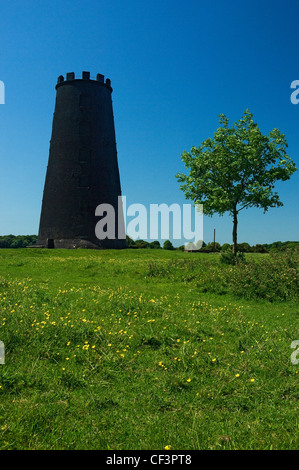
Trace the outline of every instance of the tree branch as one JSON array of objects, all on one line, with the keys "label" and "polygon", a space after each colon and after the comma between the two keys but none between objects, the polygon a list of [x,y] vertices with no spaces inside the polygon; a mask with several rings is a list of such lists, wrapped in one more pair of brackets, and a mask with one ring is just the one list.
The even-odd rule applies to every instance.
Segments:
[{"label": "tree branch", "polygon": [[242,207],[243,208],[238,209],[238,213],[239,212],[245,208],[252,203],[250,202],[249,202]]}]

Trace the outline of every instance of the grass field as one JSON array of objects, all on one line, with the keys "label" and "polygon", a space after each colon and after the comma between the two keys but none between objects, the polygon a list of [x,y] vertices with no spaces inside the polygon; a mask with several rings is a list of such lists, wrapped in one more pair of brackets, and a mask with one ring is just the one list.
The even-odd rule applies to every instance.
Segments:
[{"label": "grass field", "polygon": [[6,347],[5,364],[0,366],[0,449],[172,449],[298,449],[298,366],[291,363],[291,341],[298,339],[298,278],[294,259],[271,261],[269,255],[247,255],[252,264],[241,271],[234,267],[220,265],[217,254],[190,254],[177,251],[153,250],[94,251],[82,250],[2,249],[0,255],[0,339]]}]

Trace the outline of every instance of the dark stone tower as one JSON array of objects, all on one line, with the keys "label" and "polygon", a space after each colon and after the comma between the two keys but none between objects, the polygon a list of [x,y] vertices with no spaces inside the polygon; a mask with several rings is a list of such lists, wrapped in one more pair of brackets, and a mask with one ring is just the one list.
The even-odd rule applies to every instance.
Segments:
[{"label": "dark stone tower", "polygon": [[[118,217],[123,225],[122,213],[118,214],[118,198],[121,194],[121,190],[118,165],[111,94],[111,81],[98,73],[96,80],[90,79],[90,72],[83,72],[80,79],[76,78],[74,73],[68,73],[65,81],[63,76],[58,76],[55,110],[54,114],[48,164],[43,197],[38,240],[37,245],[52,248],[122,248],[126,247],[125,239],[118,238]],[[103,203],[110,204],[114,207],[116,216],[116,238],[100,240],[96,237],[95,227],[100,218],[95,215],[96,206]]]}]

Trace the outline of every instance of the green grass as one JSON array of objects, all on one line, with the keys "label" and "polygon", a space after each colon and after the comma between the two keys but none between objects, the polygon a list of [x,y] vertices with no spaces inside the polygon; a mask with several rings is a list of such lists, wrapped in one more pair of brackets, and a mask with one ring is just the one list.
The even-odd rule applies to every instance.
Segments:
[{"label": "green grass", "polygon": [[[134,250],[112,251],[19,249],[0,251],[0,338],[6,346],[5,364],[0,366],[0,449],[162,449],[170,445],[171,450],[194,449],[294,449],[298,447],[298,366],[290,362],[292,340],[298,339],[298,306],[294,281],[294,265],[272,262],[268,255],[250,255],[251,262],[246,268],[246,283],[240,284],[245,272],[219,264],[219,255],[191,254],[161,250]],[[275,298],[275,289],[269,281],[280,282]],[[267,301],[266,291],[272,293]]]}]

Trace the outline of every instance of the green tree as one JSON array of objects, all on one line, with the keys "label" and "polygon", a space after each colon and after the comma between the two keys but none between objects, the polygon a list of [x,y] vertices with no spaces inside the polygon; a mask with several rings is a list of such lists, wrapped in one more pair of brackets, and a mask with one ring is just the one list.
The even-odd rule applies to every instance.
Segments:
[{"label": "green tree", "polygon": [[209,244],[208,242],[207,248],[208,250],[213,252],[213,251],[217,252],[221,251],[221,245],[217,242],[213,243],[215,242],[210,242]]},{"label": "green tree", "polygon": [[155,249],[159,249],[161,248],[160,243],[159,241],[154,241],[149,243],[149,248]]},{"label": "green tree", "polygon": [[130,236],[126,235],[126,242],[128,247],[130,248],[135,246],[135,242]]},{"label": "green tree", "polygon": [[224,243],[221,248],[221,251],[225,251],[230,249],[231,248],[230,244],[226,243]]},{"label": "green tree", "polygon": [[245,252],[247,253],[251,251],[251,247],[250,246],[247,242],[242,242],[244,243],[238,244],[238,251]]},{"label": "green tree", "polygon": [[166,240],[163,244],[163,249],[168,250],[174,250],[173,244],[172,244],[170,240]]},{"label": "green tree", "polygon": [[137,248],[147,248],[149,247],[149,243],[148,242],[141,239],[135,241],[135,245],[133,245]]},{"label": "green tree", "polygon": [[211,216],[215,213],[222,215],[227,212],[233,217],[233,250],[235,257],[237,252],[237,234],[238,216],[241,211],[250,207],[260,207],[266,212],[269,208],[282,206],[278,193],[273,190],[275,182],[288,180],[297,169],[291,158],[287,155],[286,150],[288,146],[284,135],[276,128],[271,131],[268,136],[262,134],[258,126],[253,120],[253,114],[246,110],[242,118],[231,126],[227,117],[222,113],[219,117],[220,126],[216,131],[213,138],[206,139],[198,148],[192,147],[190,152],[183,151],[181,157],[189,174],[178,173],[176,176],[187,199],[191,200],[196,204],[203,204],[204,214]]},{"label": "green tree", "polygon": [[256,245],[252,247],[253,252],[258,253],[268,253],[268,251],[265,245],[257,244]]}]

